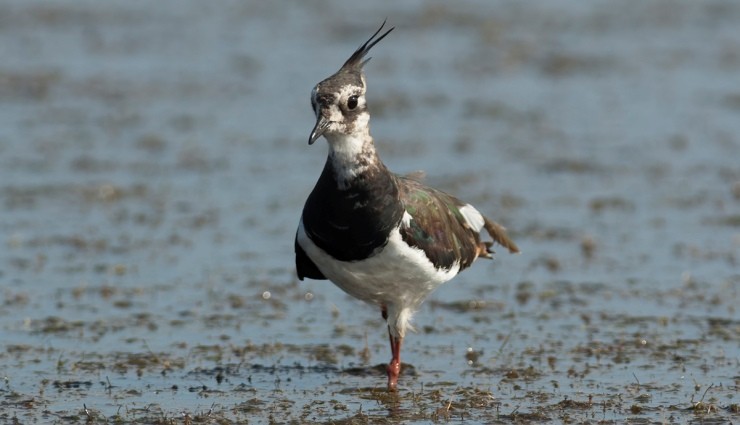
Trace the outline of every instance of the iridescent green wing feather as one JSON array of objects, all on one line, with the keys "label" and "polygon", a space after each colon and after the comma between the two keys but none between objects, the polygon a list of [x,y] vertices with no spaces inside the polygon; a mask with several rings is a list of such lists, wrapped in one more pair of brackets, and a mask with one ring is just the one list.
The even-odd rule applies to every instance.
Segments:
[{"label": "iridescent green wing feather", "polygon": [[[490,258],[492,242],[480,242],[480,232],[484,227],[494,241],[514,253],[519,251],[515,243],[509,238],[504,227],[482,215],[473,207],[446,193],[427,186],[410,177],[398,177],[401,200],[411,219],[407,226],[402,227],[401,232],[405,241],[411,245],[423,250],[434,264],[447,269],[459,262],[461,269],[469,266],[478,256]],[[476,227],[470,224],[476,220],[469,220],[461,209],[480,217]]]},{"label": "iridescent green wing feather", "polygon": [[435,266],[439,268],[450,269],[456,264],[460,265],[461,270],[469,266],[479,254],[481,244],[478,232],[469,225],[460,209],[465,204],[448,194],[426,186],[414,180],[399,176],[399,189],[402,202],[406,211],[412,217],[406,226],[402,226],[401,233],[405,242],[412,246],[422,249]]}]

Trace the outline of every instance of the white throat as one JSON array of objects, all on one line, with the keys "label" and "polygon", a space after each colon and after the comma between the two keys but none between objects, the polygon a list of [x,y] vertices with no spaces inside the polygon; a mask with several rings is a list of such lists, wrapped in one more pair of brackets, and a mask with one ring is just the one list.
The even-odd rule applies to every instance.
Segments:
[{"label": "white throat", "polygon": [[359,116],[354,128],[357,130],[350,134],[338,133],[328,133],[324,135],[327,140],[329,145],[329,160],[331,161],[340,189],[346,189],[352,180],[370,168],[377,165],[378,160],[372,138],[369,133],[368,120],[369,114],[363,114]]}]

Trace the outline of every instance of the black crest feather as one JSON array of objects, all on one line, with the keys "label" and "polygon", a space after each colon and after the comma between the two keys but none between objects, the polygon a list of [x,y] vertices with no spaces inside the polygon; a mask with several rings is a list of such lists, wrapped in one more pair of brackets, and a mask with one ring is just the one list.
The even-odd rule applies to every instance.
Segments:
[{"label": "black crest feather", "polygon": [[387,20],[384,20],[380,27],[366,42],[357,49],[343,65],[342,69],[362,68],[362,66],[371,59],[369,58],[363,61],[363,59],[374,45],[380,41],[396,28],[394,27],[391,28],[377,38],[375,38],[381,31],[385,25]]}]

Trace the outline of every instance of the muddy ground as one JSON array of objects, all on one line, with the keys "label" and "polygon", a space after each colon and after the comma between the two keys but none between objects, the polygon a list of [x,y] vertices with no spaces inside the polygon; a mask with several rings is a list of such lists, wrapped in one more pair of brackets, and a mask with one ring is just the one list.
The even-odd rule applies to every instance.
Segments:
[{"label": "muddy ground", "polygon": [[[4,423],[625,423],[740,423],[740,84],[740,5],[721,1],[475,2],[353,5],[342,2],[218,2],[40,1],[12,0],[0,4],[0,371],[0,421]],[[326,147],[306,144],[313,123],[308,98],[313,85],[333,72],[386,19],[397,29],[375,48],[366,69],[373,131],[382,158],[395,172],[426,170],[428,183],[460,196],[508,227],[524,253],[480,262],[437,291],[422,308],[405,343],[399,393],[387,394],[383,369],[390,355],[380,312],[345,295],[328,282],[295,280],[292,243],[303,202],[323,167]]]}]

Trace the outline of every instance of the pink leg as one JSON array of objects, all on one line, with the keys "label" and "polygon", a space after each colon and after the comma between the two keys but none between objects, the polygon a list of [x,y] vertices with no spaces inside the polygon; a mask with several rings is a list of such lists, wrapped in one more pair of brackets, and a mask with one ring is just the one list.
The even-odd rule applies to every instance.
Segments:
[{"label": "pink leg", "polygon": [[[388,390],[392,392],[397,390],[397,383],[400,372],[401,365],[400,360],[400,351],[402,338],[396,338],[391,334],[390,325],[388,327],[390,344],[392,353],[392,359],[387,367],[388,383]],[[388,316],[386,306],[381,306],[382,319],[387,320]]]},{"label": "pink leg", "polygon": [[389,337],[392,354],[392,359],[387,367],[388,383],[388,391],[392,392],[397,391],[398,379],[401,370],[400,353],[402,338],[392,336],[389,329]]}]

